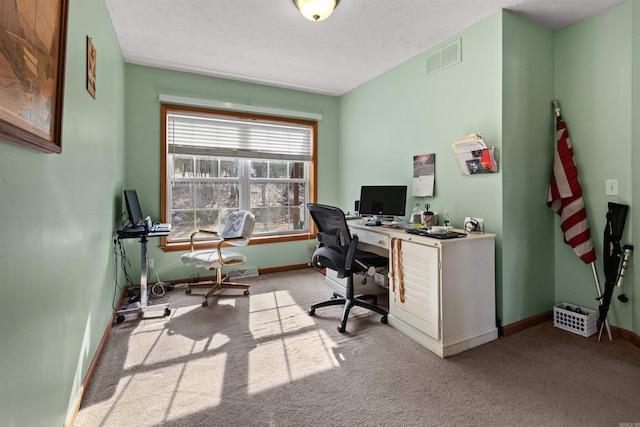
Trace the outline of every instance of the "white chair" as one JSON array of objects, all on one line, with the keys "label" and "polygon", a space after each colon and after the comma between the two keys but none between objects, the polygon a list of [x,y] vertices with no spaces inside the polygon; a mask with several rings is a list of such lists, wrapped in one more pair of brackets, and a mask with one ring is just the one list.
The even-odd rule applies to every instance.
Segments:
[{"label": "white chair", "polygon": [[[249,294],[249,285],[228,282],[228,275],[222,276],[222,267],[245,264],[246,256],[241,253],[222,248],[224,243],[236,246],[245,246],[249,243],[255,222],[255,217],[250,211],[237,211],[231,213],[227,218],[225,225],[221,233],[207,230],[199,230],[191,234],[190,245],[190,252],[184,254],[181,258],[182,262],[186,265],[204,268],[211,270],[216,270],[216,283],[195,283],[188,286],[186,293],[190,295],[192,288],[211,288],[205,296],[202,304],[205,308],[208,304],[208,298],[220,289],[226,288],[237,289],[244,289],[244,296]],[[209,234],[218,235],[220,239],[215,249],[194,250],[195,237],[199,234]]]}]

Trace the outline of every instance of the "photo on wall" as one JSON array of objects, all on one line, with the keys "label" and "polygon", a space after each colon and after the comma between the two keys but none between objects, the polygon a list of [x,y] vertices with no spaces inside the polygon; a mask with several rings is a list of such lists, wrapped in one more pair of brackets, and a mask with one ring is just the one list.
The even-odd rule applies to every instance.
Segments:
[{"label": "photo on wall", "polygon": [[433,197],[435,177],[435,153],[418,155],[413,157],[413,176],[412,195],[415,197]]}]

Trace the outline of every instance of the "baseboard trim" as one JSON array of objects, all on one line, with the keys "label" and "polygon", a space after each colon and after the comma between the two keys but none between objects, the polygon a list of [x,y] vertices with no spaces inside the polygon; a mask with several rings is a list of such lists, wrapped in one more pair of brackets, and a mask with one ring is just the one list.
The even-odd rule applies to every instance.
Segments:
[{"label": "baseboard trim", "polygon": [[[508,325],[503,327],[503,335],[506,336],[526,329],[541,323],[549,321],[553,321],[553,310],[549,310],[544,312]],[[614,326],[610,326],[613,337],[623,339],[631,343],[640,349],[640,336],[628,330]],[[605,334],[605,339],[607,339]]]},{"label": "baseboard trim", "polygon": [[614,326],[610,326],[612,332],[612,336],[616,338],[620,338],[628,341],[633,344],[640,349],[640,336],[630,331]]},{"label": "baseboard trim", "polygon": [[[295,264],[297,265],[292,265],[277,267],[263,268],[259,268],[258,271],[259,275],[280,272],[297,270],[302,269],[313,268],[308,264]],[[190,283],[194,282],[188,278],[182,278],[184,279],[164,280],[161,282],[172,285]],[[217,279],[215,275],[211,275],[209,276],[199,276],[197,281],[211,281],[215,282]],[[135,287],[139,287],[141,285],[136,283]]]},{"label": "baseboard trim", "polygon": [[[72,427],[74,424],[76,419],[85,393],[88,387],[104,349],[115,318],[115,311],[111,317],[99,344],[83,382],[80,387],[79,391],[74,402],[73,407],[63,427]],[[122,300],[122,296],[121,294],[120,300]]]},{"label": "baseboard trim", "polygon": [[554,311],[550,310],[545,312],[532,316],[510,324],[503,327],[503,335],[506,336],[526,329],[536,325],[553,319],[553,312]]}]

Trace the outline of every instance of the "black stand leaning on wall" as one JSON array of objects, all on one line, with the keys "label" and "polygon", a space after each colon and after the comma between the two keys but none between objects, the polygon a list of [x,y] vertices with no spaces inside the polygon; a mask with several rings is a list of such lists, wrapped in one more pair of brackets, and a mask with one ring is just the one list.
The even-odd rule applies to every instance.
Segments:
[{"label": "black stand leaning on wall", "polygon": [[603,255],[604,259],[605,285],[605,291],[601,298],[601,303],[599,306],[599,320],[602,324],[599,335],[598,340],[600,340],[611,302],[614,287],[615,287],[621,273],[623,277],[625,272],[621,268],[624,264],[623,252],[620,243],[622,236],[629,206],[627,205],[608,202],[607,222],[604,233]]}]

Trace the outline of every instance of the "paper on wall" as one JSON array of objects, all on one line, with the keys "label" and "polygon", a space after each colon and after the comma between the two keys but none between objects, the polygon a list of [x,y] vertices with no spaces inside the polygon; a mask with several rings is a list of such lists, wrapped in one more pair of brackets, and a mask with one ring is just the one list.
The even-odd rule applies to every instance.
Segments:
[{"label": "paper on wall", "polygon": [[430,154],[418,155],[413,157],[413,175],[412,196],[417,197],[432,197],[434,192],[435,172],[435,153]]}]

